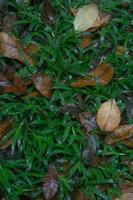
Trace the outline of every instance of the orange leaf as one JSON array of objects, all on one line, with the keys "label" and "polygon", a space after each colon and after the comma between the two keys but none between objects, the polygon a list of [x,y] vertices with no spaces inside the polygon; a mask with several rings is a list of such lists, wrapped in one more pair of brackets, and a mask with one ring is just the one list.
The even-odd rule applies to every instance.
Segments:
[{"label": "orange leaf", "polygon": [[[0,35],[0,53],[4,55],[4,56],[12,59],[16,59],[22,62],[24,62],[24,60],[25,58],[32,66],[33,62],[32,60],[26,53],[25,55],[24,49],[15,36],[11,36],[4,32],[1,32]],[[24,59],[22,58],[24,57]]]},{"label": "orange leaf", "polygon": [[72,83],[71,86],[74,87],[79,87],[92,86],[96,86],[98,82],[99,83],[104,86],[105,85],[107,85],[111,80],[113,76],[113,72],[114,73],[112,65],[107,63],[103,63],[105,64],[101,64],[95,69],[91,72],[90,71],[89,75],[82,79],[80,79],[77,81]]},{"label": "orange leaf", "polygon": [[119,124],[121,119],[121,113],[119,109],[119,108],[114,100],[111,100],[104,102],[100,107],[97,113],[97,122],[100,129],[107,132],[113,131],[116,127],[118,127]]},{"label": "orange leaf", "polygon": [[83,48],[84,48],[88,47],[91,43],[91,38],[93,38],[89,35],[86,35],[82,37],[80,46]]},{"label": "orange leaf", "polygon": [[33,78],[33,82],[38,91],[44,96],[48,98],[50,98],[52,94],[51,93],[51,89],[52,83],[50,77],[48,75],[44,75],[38,74],[39,75],[34,75]]},{"label": "orange leaf", "polygon": [[133,136],[133,124],[131,125],[121,125],[114,130],[110,135],[106,136],[105,141],[107,144],[112,144],[120,141],[123,140],[127,139]]}]

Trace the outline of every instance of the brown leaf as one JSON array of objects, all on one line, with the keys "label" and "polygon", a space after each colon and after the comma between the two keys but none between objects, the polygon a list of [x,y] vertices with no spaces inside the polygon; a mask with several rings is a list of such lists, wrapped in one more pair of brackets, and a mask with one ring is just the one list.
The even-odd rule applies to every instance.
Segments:
[{"label": "brown leaf", "polygon": [[106,136],[105,141],[107,144],[112,144],[120,141],[123,140],[130,138],[133,136],[133,124],[131,125],[121,125],[116,128],[110,135]]},{"label": "brown leaf", "polygon": [[53,11],[53,10],[49,1],[50,0],[43,0],[43,8],[44,14],[43,12],[44,20],[45,22],[51,25],[54,24],[55,24],[55,17]]},{"label": "brown leaf", "polygon": [[83,127],[83,129],[84,127],[87,132],[87,134],[89,134],[91,130],[92,131],[97,125],[96,124],[96,120],[95,115],[94,117],[91,113],[87,112],[86,112],[79,114],[79,118],[80,122]]},{"label": "brown leaf", "polygon": [[[7,134],[11,127],[11,120],[6,119],[6,120],[1,121],[0,124],[0,142],[6,134]],[[11,145],[12,141],[12,139],[10,138],[8,139],[7,140],[7,141],[1,144],[0,145],[0,150],[5,149]]]},{"label": "brown leaf", "polygon": [[38,91],[44,96],[48,98],[50,98],[52,94],[51,95],[51,90],[52,82],[49,76],[48,75],[36,74],[38,75],[34,75],[32,79],[35,86]]},{"label": "brown leaf", "polygon": [[90,35],[86,35],[82,36],[81,40],[81,44],[79,45],[83,48],[86,48],[87,47],[91,44],[91,40],[92,36]]},{"label": "brown leaf", "polygon": [[101,130],[108,132],[112,131],[117,127],[118,127],[119,124],[121,119],[121,113],[118,106],[117,105],[115,101],[116,100],[110,100],[105,102],[100,106],[100,107],[97,113],[97,117],[96,115],[98,125]]},{"label": "brown leaf", "polygon": [[27,89],[27,85],[26,81],[25,81],[22,79],[18,77],[16,77],[12,74],[8,74],[10,73],[3,75],[2,71],[1,73],[0,71],[0,92],[3,93],[13,93],[17,95],[20,95],[25,93]]},{"label": "brown leaf", "polygon": [[73,116],[77,116],[80,112],[81,111],[79,106],[75,104],[70,103],[72,104],[67,104],[63,106],[58,107],[58,112],[62,114],[66,114],[67,113]]},{"label": "brown leaf", "polygon": [[133,193],[133,182],[125,181],[127,182],[122,183],[120,186],[122,192],[125,193]]},{"label": "brown leaf", "polygon": [[32,65],[33,63],[32,59],[26,54],[25,55],[24,49],[15,36],[11,36],[4,32],[0,32],[0,53],[4,55],[4,56],[12,59],[16,59],[20,61],[20,62],[24,62],[24,59]]},{"label": "brown leaf", "polygon": [[70,10],[73,16],[77,16],[76,15],[78,11],[78,9],[74,8],[71,7]]},{"label": "brown leaf", "polygon": [[126,146],[132,148],[133,148],[133,137],[130,138],[123,141],[121,142]]},{"label": "brown leaf", "polygon": [[122,45],[118,45],[116,48],[116,54],[118,55],[122,55],[120,56],[124,55],[125,51],[125,49]]},{"label": "brown leaf", "polygon": [[92,200],[88,197],[87,196],[87,195],[80,190],[78,190],[80,189],[76,190],[74,200]]},{"label": "brown leaf", "polygon": [[92,26],[93,27],[90,27],[87,31],[93,32],[98,30],[96,29],[98,29],[103,26],[106,26],[109,22],[110,18],[111,20],[111,15],[108,13],[102,13],[100,14],[99,14],[96,20]]},{"label": "brown leaf", "polygon": [[29,44],[25,49],[25,53],[31,56],[32,57],[36,55],[39,50],[39,46],[36,44]]},{"label": "brown leaf", "polygon": [[43,188],[44,197],[48,200],[52,199],[57,193],[58,189],[58,177],[57,172],[55,166],[51,164],[49,167],[48,174],[44,177],[44,181]]},{"label": "brown leaf", "polygon": [[118,198],[114,199],[117,200],[133,200],[133,193],[126,193],[124,194],[123,194]]},{"label": "brown leaf", "polygon": [[2,28],[4,32],[12,32],[14,29],[15,24],[17,19],[16,15],[12,14],[9,13],[9,14],[4,17],[3,20],[3,27]]},{"label": "brown leaf", "polygon": [[79,79],[78,81],[71,83],[71,86],[74,87],[79,87],[92,86],[96,86],[98,83],[104,86],[108,84],[111,80],[113,76],[114,70],[113,72],[113,68],[111,64],[105,63],[100,65],[95,69],[91,72],[90,71],[89,75],[82,79]]}]

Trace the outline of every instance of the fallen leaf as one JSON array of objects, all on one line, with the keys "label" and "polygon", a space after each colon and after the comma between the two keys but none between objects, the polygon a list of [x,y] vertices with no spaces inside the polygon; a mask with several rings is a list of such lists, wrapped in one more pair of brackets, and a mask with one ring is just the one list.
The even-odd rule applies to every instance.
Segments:
[{"label": "fallen leaf", "polygon": [[108,13],[103,13],[99,14],[96,20],[92,26],[93,27],[91,27],[87,30],[91,32],[97,31],[98,28],[99,30],[99,28],[104,26],[108,24],[110,19],[111,19],[111,15]]},{"label": "fallen leaf", "polygon": [[133,193],[126,193],[124,194],[123,194],[118,198],[114,199],[117,200],[133,200]]},{"label": "fallen leaf", "polygon": [[100,129],[107,132],[111,132],[112,131],[116,128],[117,128],[120,122],[121,118],[121,113],[118,106],[117,105],[115,101],[116,100],[111,100],[107,101],[103,103],[102,104],[99,109],[97,113],[97,117],[96,115],[98,125]]},{"label": "fallen leaf", "polygon": [[84,113],[79,114],[79,119],[81,124],[84,129],[85,127],[85,129],[87,132],[88,135],[97,125],[96,122],[96,117],[92,115],[92,114],[88,112],[84,112]]},{"label": "fallen leaf", "polygon": [[55,166],[51,164],[49,167],[48,172],[48,173],[44,178],[43,190],[44,196],[46,199],[46,200],[50,200],[51,199],[57,194],[58,188],[58,177],[57,172]]},{"label": "fallen leaf", "polygon": [[33,91],[35,92],[32,92],[23,97],[23,99],[26,99],[34,97],[40,96],[40,93],[37,91]]},{"label": "fallen leaf", "polygon": [[108,84],[111,80],[113,76],[114,73],[112,65],[107,63],[103,63],[105,64],[101,64],[95,69],[91,72],[90,71],[89,75],[82,79],[79,79],[78,81],[71,83],[71,86],[74,87],[79,87],[92,86],[96,86],[98,83],[104,86]]},{"label": "fallen leaf", "polygon": [[122,98],[125,103],[126,113],[127,111],[127,116],[132,119],[133,117],[133,93],[129,93],[125,95],[124,94],[123,98]]},{"label": "fallen leaf", "polygon": [[133,136],[133,124],[131,125],[121,125],[116,128],[111,134],[106,136],[105,141],[107,144],[112,144],[120,141],[123,140],[130,138]]},{"label": "fallen leaf", "polygon": [[88,197],[86,197],[88,196],[79,189],[78,190],[77,189],[75,193],[74,197],[75,195],[74,200],[92,200]]},{"label": "fallen leaf", "polygon": [[76,15],[78,11],[78,9],[74,8],[70,8],[70,10],[73,16],[77,16]]},{"label": "fallen leaf", "polygon": [[133,148],[133,137],[130,138],[123,141],[121,142],[126,146],[132,148]]},{"label": "fallen leaf", "polygon": [[50,98],[52,94],[51,95],[51,90],[52,82],[49,76],[48,75],[36,74],[38,75],[33,75],[33,78],[32,79],[35,86],[38,91],[44,96],[48,98]]},{"label": "fallen leaf", "polygon": [[81,44],[79,45],[83,48],[86,48],[87,47],[91,44],[91,40],[92,36],[90,35],[86,35],[82,36],[81,40]]},{"label": "fallen leaf", "polygon": [[43,8],[44,14],[43,12],[44,20],[45,22],[49,24],[54,24],[55,22],[55,17],[53,11],[53,10],[49,1],[50,0],[43,0]]},{"label": "fallen leaf", "polygon": [[125,51],[125,49],[122,45],[118,45],[116,48],[116,54],[118,55],[122,55],[120,56],[124,55]]},{"label": "fallen leaf", "polygon": [[[1,141],[11,128],[11,120],[6,119],[6,120],[1,121],[0,124],[0,141]],[[12,141],[12,139],[10,138],[8,139],[6,140],[8,141],[3,142],[5,143],[0,144],[0,150],[1,150],[5,149],[11,145]]]},{"label": "fallen leaf", "polygon": [[33,43],[29,44],[30,45],[26,46],[25,50],[24,50],[26,54],[30,55],[32,57],[36,55],[40,48],[39,47],[37,44],[31,44]]},{"label": "fallen leaf", "polygon": [[16,15],[10,13],[3,18],[2,30],[5,32],[12,32],[14,29],[14,27],[16,23],[17,18]]},{"label": "fallen leaf", "polygon": [[77,13],[74,20],[74,27],[76,31],[80,32],[85,31],[91,27],[97,18],[98,16],[98,9],[96,5],[94,4],[89,4],[91,5],[86,5],[80,8]]},{"label": "fallen leaf", "polygon": [[11,36],[4,32],[0,32],[0,53],[4,55],[4,56],[12,59],[16,59],[20,61],[20,62],[24,62],[24,59],[32,65],[33,63],[32,59],[26,54],[25,55],[24,49],[15,36]]},{"label": "fallen leaf", "polygon": [[75,104],[66,104],[66,105],[58,107],[58,112],[62,114],[66,114],[67,113],[73,116],[77,116],[81,111],[79,106]]},{"label": "fallen leaf", "polygon": [[89,135],[88,138],[87,142],[87,146],[85,148],[82,153],[82,158],[83,162],[85,165],[89,165],[92,160],[94,159],[96,152],[97,148],[97,144],[95,139],[93,135]]},{"label": "fallen leaf", "polygon": [[123,193],[133,193],[133,182],[127,181],[123,183],[120,185],[120,188]]},{"label": "fallen leaf", "polygon": [[5,74],[5,77],[1,71],[0,74],[0,93],[13,93],[17,95],[20,95],[25,93],[27,89],[27,85],[26,81],[25,81],[22,79],[18,77],[13,76],[12,78],[10,75],[10,79],[6,79],[9,77],[7,75],[7,78]]}]

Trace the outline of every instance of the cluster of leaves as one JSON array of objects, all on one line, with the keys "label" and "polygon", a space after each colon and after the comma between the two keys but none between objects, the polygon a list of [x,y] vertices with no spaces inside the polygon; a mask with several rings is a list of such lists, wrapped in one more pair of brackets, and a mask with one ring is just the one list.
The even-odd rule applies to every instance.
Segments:
[{"label": "cluster of leaves", "polygon": [[116,199],[121,192],[123,193],[120,199],[132,199],[133,194],[132,173],[133,124],[133,89],[131,81],[133,73],[132,62],[132,51],[131,47],[132,27],[131,21],[132,15],[131,0],[124,4],[122,0],[112,1],[101,0],[98,6],[94,4],[85,4],[89,1],[78,0],[70,1],[56,0],[49,2],[48,0],[40,1],[21,0],[19,1],[14,0],[12,1],[0,1],[0,18],[1,22],[0,43],[0,115],[0,198],[12,200],[34,199],[38,200],[47,199],[53,199],[66,200],[70,199],[81,200],[93,200],[97,199],[102,200],[109,200]]}]

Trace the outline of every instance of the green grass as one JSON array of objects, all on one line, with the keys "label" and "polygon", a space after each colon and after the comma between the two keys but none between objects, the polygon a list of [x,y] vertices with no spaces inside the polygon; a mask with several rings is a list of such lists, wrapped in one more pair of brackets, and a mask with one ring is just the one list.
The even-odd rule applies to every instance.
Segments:
[{"label": "green grass", "polygon": [[[84,111],[92,111],[95,115],[102,102],[111,98],[115,99],[122,112],[125,107],[124,101],[122,100],[121,95],[129,91],[133,91],[133,64],[131,55],[133,34],[127,30],[131,23],[132,17],[130,13],[132,0],[128,1],[130,5],[128,9],[121,9],[119,5],[125,1],[119,0],[110,1],[104,0],[99,1],[99,6],[101,10],[111,12],[112,19],[108,26],[102,28],[93,34],[93,43],[88,48],[84,49],[80,48],[80,34],[75,33],[73,26],[73,18],[69,10],[70,7],[79,7],[91,1],[75,0],[72,1],[56,0],[51,1],[56,14],[56,24],[52,27],[47,26],[42,20],[40,14],[41,10],[40,6],[20,7],[14,4],[14,11],[18,14],[20,18],[17,22],[20,26],[28,26],[27,35],[23,37],[19,32],[15,32],[16,36],[20,37],[23,43],[27,44],[31,42],[35,42],[39,44],[41,49],[37,56],[34,67],[24,66],[17,72],[19,76],[26,77],[37,72],[47,73],[51,76],[53,83],[53,93],[52,98],[48,100],[42,96],[26,99],[10,94],[0,94],[0,119],[9,117],[13,119],[13,126],[7,137],[12,136],[13,141],[11,149],[12,153],[8,154],[4,151],[0,150],[0,185],[1,191],[8,200],[19,200],[21,195],[30,196],[34,199],[38,200],[42,190],[43,179],[50,163],[55,163],[58,173],[64,173],[68,171],[60,166],[68,160],[71,172],[64,176],[59,176],[59,190],[57,199],[62,200],[67,200],[71,198],[75,188],[80,188],[89,196],[97,200],[111,200],[119,192],[119,184],[127,180],[132,180],[128,166],[122,163],[126,160],[132,158],[132,150],[119,143],[112,147],[104,143],[100,136],[103,134],[98,128],[93,131],[98,144],[97,156],[102,157],[107,157],[107,160],[95,167],[85,167],[81,157],[81,153],[86,143],[86,139],[80,128],[80,123],[69,116],[70,115],[59,116],[57,110],[59,106],[69,103],[73,103],[78,104],[77,94],[82,94],[84,102]],[[110,84],[106,86],[87,87],[80,89],[75,89],[70,87],[71,82],[86,74],[95,60],[102,56],[102,53],[108,51],[103,61],[111,63],[114,69],[114,77]],[[125,56],[119,56],[115,54],[117,45],[123,45],[126,50]],[[103,185],[109,184],[111,186],[105,192],[101,192],[96,186],[100,184]],[[127,119],[127,123],[133,123],[133,119]],[[0,56],[0,62],[4,63],[5,59]],[[33,85],[28,91],[35,91]],[[94,43],[98,43],[98,48],[94,47]],[[66,85],[61,81],[65,79]]]}]

